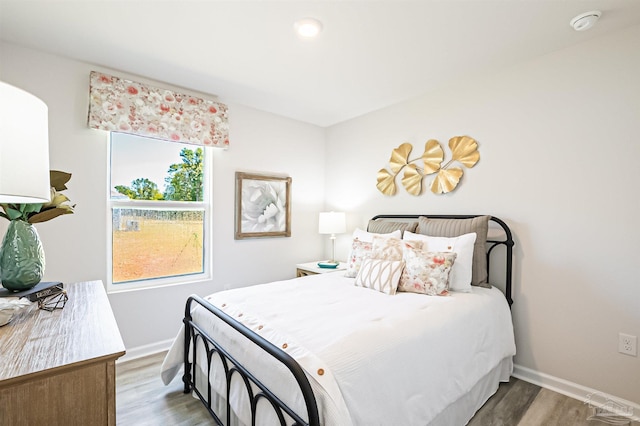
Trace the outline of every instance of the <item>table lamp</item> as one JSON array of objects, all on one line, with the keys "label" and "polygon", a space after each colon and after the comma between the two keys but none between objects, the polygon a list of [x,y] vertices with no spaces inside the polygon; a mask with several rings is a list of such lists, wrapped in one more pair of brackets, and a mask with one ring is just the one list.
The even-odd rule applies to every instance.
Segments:
[{"label": "table lamp", "polygon": [[44,272],[44,252],[36,230],[21,217],[15,217],[15,212],[24,212],[30,205],[50,202],[51,192],[49,169],[48,124],[48,110],[46,104],[34,95],[6,83],[0,81],[0,204],[9,205],[4,210],[3,217],[10,220],[9,227],[0,247],[0,278],[3,287],[14,291],[28,289],[38,284]]},{"label": "table lamp", "polygon": [[45,203],[50,201],[49,157],[48,136],[48,111],[45,103],[30,93],[0,81],[0,203],[14,204],[21,203]]},{"label": "table lamp", "polygon": [[335,244],[336,234],[342,233],[346,232],[346,216],[344,212],[321,212],[319,215],[319,234],[331,234],[330,238],[332,243],[332,255],[330,260],[326,262],[320,262],[324,264],[333,265],[337,266],[339,262],[335,260]]}]

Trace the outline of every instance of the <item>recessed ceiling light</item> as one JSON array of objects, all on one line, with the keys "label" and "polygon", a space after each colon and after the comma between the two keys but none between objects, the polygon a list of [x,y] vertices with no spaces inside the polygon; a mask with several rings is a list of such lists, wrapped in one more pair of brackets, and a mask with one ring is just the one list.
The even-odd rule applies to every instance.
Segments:
[{"label": "recessed ceiling light", "polygon": [[321,32],[322,28],[322,23],[318,20],[314,18],[303,18],[295,21],[294,26],[297,34],[302,37],[307,38],[312,38],[317,36]]},{"label": "recessed ceiling light", "polygon": [[582,31],[587,30],[594,26],[596,22],[601,16],[601,11],[590,11],[592,12],[587,12],[579,15],[575,17],[570,21],[570,25],[577,31]]}]

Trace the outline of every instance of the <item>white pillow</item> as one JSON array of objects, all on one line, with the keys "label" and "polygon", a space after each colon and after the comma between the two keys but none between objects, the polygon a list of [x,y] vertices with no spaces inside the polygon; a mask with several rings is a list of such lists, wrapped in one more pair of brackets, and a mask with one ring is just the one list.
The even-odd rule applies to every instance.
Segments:
[{"label": "white pillow", "polygon": [[471,285],[473,265],[473,260],[474,246],[476,238],[476,233],[470,233],[455,237],[434,237],[421,234],[415,234],[405,230],[403,240],[423,241],[423,251],[434,252],[453,252],[457,254],[456,258],[451,271],[449,289],[454,291],[463,292],[472,292]]}]

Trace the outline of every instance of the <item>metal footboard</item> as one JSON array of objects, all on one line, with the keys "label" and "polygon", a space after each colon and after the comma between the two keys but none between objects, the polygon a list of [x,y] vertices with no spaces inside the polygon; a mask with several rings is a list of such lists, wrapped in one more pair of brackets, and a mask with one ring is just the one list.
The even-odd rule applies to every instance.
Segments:
[{"label": "metal footboard", "polygon": [[[294,426],[319,426],[319,418],[317,404],[310,384],[303,370],[297,362],[289,355],[249,329],[201,297],[193,295],[187,299],[183,321],[185,328],[184,355],[184,371],[183,380],[185,393],[194,392],[203,403],[215,421],[219,425],[229,425],[231,421],[230,391],[232,378],[237,375],[243,380],[251,406],[251,424],[256,425],[257,405],[262,400],[266,400],[272,408],[282,426],[286,425],[285,414],[294,420]],[[233,357],[228,348],[222,347],[213,337],[208,335],[199,325],[194,322],[191,314],[194,303],[209,311],[213,315],[240,333],[288,369],[299,386],[299,390],[305,402],[308,420],[304,420],[299,413],[296,413]],[[217,356],[224,368],[226,383],[226,420],[222,420],[212,407],[212,389],[209,378],[213,358]],[[195,361],[197,344],[200,339],[206,353],[207,366],[205,370],[208,374],[205,380],[207,384],[206,396],[196,387],[196,377],[199,373]],[[253,384],[258,389],[255,393]]]}]

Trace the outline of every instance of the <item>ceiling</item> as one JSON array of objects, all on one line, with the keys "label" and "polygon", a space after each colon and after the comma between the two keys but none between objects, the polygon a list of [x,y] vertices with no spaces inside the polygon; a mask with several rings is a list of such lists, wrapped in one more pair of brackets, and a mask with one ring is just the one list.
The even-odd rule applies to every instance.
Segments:
[{"label": "ceiling", "polygon": [[[532,0],[312,1],[92,1],[62,1],[0,0],[0,39],[20,45],[146,77],[218,96],[222,102],[241,104],[322,126],[328,126],[434,90],[468,76],[496,72],[527,60],[627,27],[640,24],[640,0]],[[293,22],[300,17],[316,17],[325,26],[317,40],[302,40],[293,33]],[[568,25],[573,16],[596,9],[604,12],[597,25],[588,31],[576,32]]]}]

